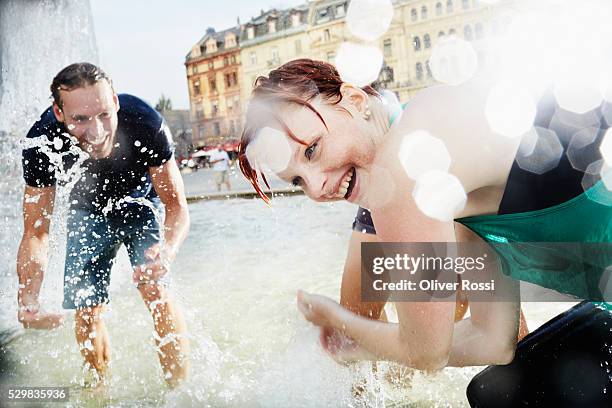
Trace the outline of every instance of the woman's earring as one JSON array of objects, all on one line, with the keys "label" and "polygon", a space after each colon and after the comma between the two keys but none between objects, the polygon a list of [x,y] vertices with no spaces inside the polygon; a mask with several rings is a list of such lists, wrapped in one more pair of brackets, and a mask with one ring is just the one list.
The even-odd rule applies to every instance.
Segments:
[{"label": "woman's earring", "polygon": [[369,120],[371,116],[371,112],[368,105],[366,105],[366,108],[364,112],[363,117],[365,120]]}]

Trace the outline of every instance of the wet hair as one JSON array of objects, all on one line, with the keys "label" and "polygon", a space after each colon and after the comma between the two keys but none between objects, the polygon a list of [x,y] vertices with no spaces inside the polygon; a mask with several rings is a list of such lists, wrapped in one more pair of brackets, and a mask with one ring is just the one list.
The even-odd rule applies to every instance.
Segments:
[{"label": "wet hair", "polygon": [[[268,76],[260,76],[256,79],[246,114],[245,126],[242,134],[238,152],[238,159],[240,170],[263,200],[267,203],[271,201],[263,191],[259,183],[258,172],[249,161],[246,154],[246,149],[259,130],[270,125],[270,119],[283,129],[290,138],[303,145],[308,144],[296,136],[288,127],[279,115],[280,107],[289,103],[300,105],[310,110],[319,118],[327,129],[326,124],[320,113],[309,102],[319,95],[328,103],[336,105],[343,99],[340,90],[343,82],[338,72],[334,66],[326,62],[307,59],[295,59],[269,72]],[[361,89],[369,95],[380,96],[371,86],[366,86]],[[261,176],[266,186],[270,188],[263,172]]]},{"label": "wet hair", "polygon": [[61,108],[62,104],[60,94],[60,90],[69,91],[89,85],[93,85],[102,80],[106,80],[112,88],[112,81],[108,75],[99,67],[93,64],[85,62],[74,63],[63,68],[54,78],[51,84],[50,89],[53,101],[56,104]]}]

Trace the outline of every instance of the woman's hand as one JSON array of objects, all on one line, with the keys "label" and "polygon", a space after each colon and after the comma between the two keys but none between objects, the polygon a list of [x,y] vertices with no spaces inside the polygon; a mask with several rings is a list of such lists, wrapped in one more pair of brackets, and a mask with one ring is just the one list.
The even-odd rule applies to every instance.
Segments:
[{"label": "woman's hand", "polygon": [[333,359],[340,364],[345,364],[361,360],[366,360],[373,359],[372,355],[365,350],[351,338],[343,333],[343,327],[336,327],[340,314],[345,313],[353,314],[344,308],[336,302],[324,296],[306,293],[302,291],[298,291],[298,307],[306,319],[315,325],[320,327],[320,342],[323,349],[330,354]]},{"label": "woman's hand", "polygon": [[314,324],[314,325],[326,328],[334,328],[335,315],[338,310],[342,308],[338,303],[325,296],[307,293],[302,291],[298,291],[297,298],[297,302],[298,308],[307,320]]}]

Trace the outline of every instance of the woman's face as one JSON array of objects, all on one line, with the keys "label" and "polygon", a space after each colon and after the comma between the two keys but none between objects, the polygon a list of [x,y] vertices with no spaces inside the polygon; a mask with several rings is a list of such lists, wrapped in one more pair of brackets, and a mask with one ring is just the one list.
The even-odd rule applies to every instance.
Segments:
[{"label": "woman's face", "polygon": [[311,103],[324,119],[325,125],[314,112],[306,107],[293,104],[281,113],[282,118],[295,136],[307,144],[303,145],[286,135],[289,145],[287,151],[290,155],[287,167],[276,173],[280,178],[295,185],[299,185],[308,197],[316,201],[331,201],[346,200],[360,204],[367,184],[369,168],[375,153],[371,123],[364,118],[364,113],[367,108],[368,96],[360,90],[352,89],[349,93],[362,93],[356,96],[343,94],[343,99],[334,106],[316,97]]}]

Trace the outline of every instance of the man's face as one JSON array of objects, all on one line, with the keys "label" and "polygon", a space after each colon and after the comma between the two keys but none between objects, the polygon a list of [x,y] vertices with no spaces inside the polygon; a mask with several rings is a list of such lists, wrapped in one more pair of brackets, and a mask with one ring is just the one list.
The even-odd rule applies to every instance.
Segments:
[{"label": "man's face", "polygon": [[53,105],[54,113],[59,122],[63,122],[71,135],[77,139],[81,149],[88,153],[93,159],[100,159],[108,157],[111,153],[115,142],[118,120],[117,113],[119,109],[119,101],[110,84],[105,80],[101,80],[93,85],[89,85],[68,91],[60,90],[62,106]]}]

